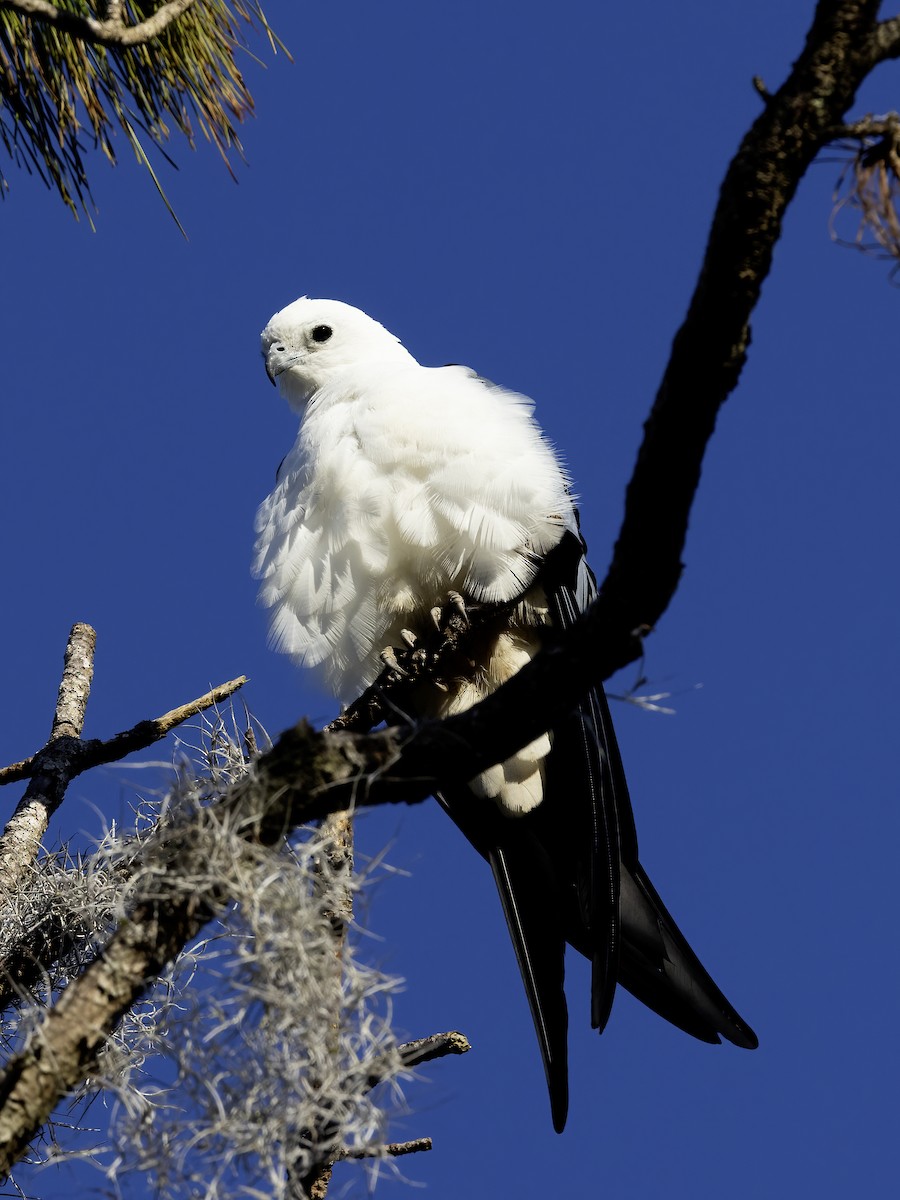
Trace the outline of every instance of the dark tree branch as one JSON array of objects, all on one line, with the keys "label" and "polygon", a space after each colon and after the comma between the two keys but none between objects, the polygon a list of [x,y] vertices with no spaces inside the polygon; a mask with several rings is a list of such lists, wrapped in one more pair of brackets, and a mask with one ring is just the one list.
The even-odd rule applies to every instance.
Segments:
[{"label": "dark tree branch", "polygon": [[782,86],[766,98],[766,105],[743,140],[723,180],[699,277],[685,321],[677,332],[656,400],[644,427],[644,438],[627,492],[624,519],[602,590],[611,610],[604,655],[615,670],[640,656],[632,631],[640,627],[654,628],[670,603],[680,579],[690,511],[699,481],[702,461],[720,408],[738,383],[750,342],[750,318],[770,269],[785,212],[806,170],[843,120],[862,81],[878,62],[900,53],[900,17],[878,25],[876,0],[820,0],[805,47]]}]

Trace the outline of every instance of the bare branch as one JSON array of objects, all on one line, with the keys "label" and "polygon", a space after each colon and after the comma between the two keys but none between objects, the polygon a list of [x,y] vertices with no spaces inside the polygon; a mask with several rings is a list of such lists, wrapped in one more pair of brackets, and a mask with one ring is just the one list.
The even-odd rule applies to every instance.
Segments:
[{"label": "bare branch", "polygon": [[134,25],[126,25],[123,20],[121,0],[106,5],[106,19],[102,20],[80,15],[58,7],[48,0],[0,0],[0,7],[20,13],[36,21],[52,25],[73,36],[95,45],[127,47],[144,44],[156,38],[193,5],[196,0],[170,0],[162,5],[150,16]]},{"label": "bare branch", "polygon": [[115,761],[157,742],[185,720],[230,697],[247,679],[243,676],[219,686],[204,695],[157,718],[144,721],[106,741],[80,739],[91,681],[96,634],[90,626],[80,623],[73,628],[66,651],[64,669],[51,736],[46,746],[31,758],[0,771],[0,784],[29,777],[32,781],[10,819],[0,841],[0,886],[7,899],[6,920],[0,928],[0,1008],[5,1008],[55,962],[70,933],[51,915],[37,927],[25,926],[11,917],[16,909],[14,897],[32,869],[50,818],[62,801],[70,781],[91,767]]},{"label": "bare branch", "polygon": [[699,481],[702,461],[720,408],[738,383],[750,342],[750,319],[771,266],[784,215],[807,168],[841,122],[866,75],[886,56],[885,46],[900,34],[897,17],[877,28],[877,0],[820,0],[805,46],[783,85],[766,99],[766,106],[745,136],[723,180],[701,270],[685,320],[676,335],[627,492],[625,516],[602,590],[611,607],[605,652],[618,669],[640,655],[632,632],[639,627],[653,628],[667,608],[679,582],[690,511]]},{"label": "bare branch", "polygon": [[[230,788],[219,804],[202,810],[196,819],[233,822],[243,837],[271,846],[296,826],[348,808],[381,803],[415,803],[426,799],[440,783],[464,782],[495,762],[504,760],[558,721],[603,670],[607,606],[602,595],[589,612],[492,696],[473,708],[441,722],[426,721],[411,731],[388,729],[377,734],[322,733],[301,722],[281,735],[271,750],[258,759],[246,777]],[[36,1036],[8,1065],[0,1081],[0,1173],[7,1172],[56,1105],[88,1072],[106,1036],[159,972],[228,900],[216,880],[186,896],[178,885],[193,847],[192,829],[177,829],[164,875],[157,877],[153,900],[140,901],[101,953],[63,993]]]},{"label": "bare branch", "polygon": [[876,61],[881,62],[900,57],[900,16],[896,16],[879,23],[876,27],[873,39],[875,51]]},{"label": "bare branch", "polygon": [[[458,1031],[448,1031],[401,1044],[397,1049],[403,1067],[408,1070],[425,1063],[452,1055],[461,1055],[470,1051],[472,1047],[466,1036]],[[385,1073],[380,1064],[376,1064],[376,1069],[369,1073],[365,1081],[365,1090],[371,1090],[384,1080]]]},{"label": "bare branch", "polygon": [[432,1150],[433,1144],[431,1137],[422,1137],[414,1140],[402,1143],[390,1143],[385,1146],[385,1150],[388,1155],[396,1157],[419,1152]]},{"label": "bare branch", "polygon": [[433,1150],[433,1140],[429,1137],[422,1137],[402,1143],[391,1143],[370,1152],[364,1149],[344,1150],[340,1156],[342,1160],[359,1160],[385,1154],[394,1157],[420,1152]]},{"label": "bare branch", "polygon": [[[80,739],[91,685],[96,634],[90,626],[79,622],[70,632],[50,739],[43,749],[31,758],[0,771],[0,784],[30,776],[30,783],[0,838],[0,889],[11,898],[31,870],[50,819],[63,800],[70,781],[90,767],[116,761],[159,740],[186,719],[227,698],[246,681],[241,676],[153,720],[144,721],[106,741]],[[48,930],[24,930],[8,922],[0,937],[0,967],[4,981],[0,991],[0,1000],[7,1004],[27,975],[46,968],[59,939]]]},{"label": "bare branch", "polygon": [[215,687],[203,695],[156,718],[141,721],[130,729],[115,735],[106,741],[89,741],[84,743],[82,770],[118,760],[130,754],[143,749],[162,739],[175,728],[191,717],[220,703],[240,689],[247,681],[247,677],[242,675]]},{"label": "bare branch", "polygon": [[458,1031],[443,1032],[402,1044],[398,1049],[405,1067],[409,1068],[450,1055],[458,1055],[466,1053],[472,1048],[466,1036]]},{"label": "bare branch", "polygon": [[30,783],[0,838],[0,887],[13,891],[33,861],[51,816],[63,799],[69,778],[68,767],[72,748],[79,745],[91,685],[96,634],[88,624],[76,623],[71,630],[64,657],[64,665],[49,742],[34,760]]},{"label": "bare branch", "polygon": [[93,674],[93,661],[96,642],[96,634],[93,628],[85,623],[76,623],[71,630],[64,657],[64,667],[59,690],[55,714],[50,737],[51,741],[64,736],[80,737],[84,724],[87,702],[89,697]]},{"label": "bare branch", "polygon": [[857,121],[840,125],[829,131],[829,141],[846,140],[855,140],[866,141],[889,136],[896,136],[900,130],[900,113],[890,112],[879,116],[869,114]]},{"label": "bare branch", "polygon": [[[215,687],[205,694],[158,717],[141,721],[131,728],[103,741],[95,739],[81,741],[80,757],[70,778],[96,766],[120,760],[130,754],[146,748],[158,741],[187,719],[225,700],[247,682],[247,676],[241,676]],[[34,756],[0,769],[0,786],[31,777],[40,753]]]}]

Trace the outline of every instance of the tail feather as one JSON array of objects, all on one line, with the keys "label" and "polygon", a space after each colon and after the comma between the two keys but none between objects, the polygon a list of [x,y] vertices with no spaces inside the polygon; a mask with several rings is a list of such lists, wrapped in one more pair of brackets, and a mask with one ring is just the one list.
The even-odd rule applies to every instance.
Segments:
[{"label": "tail feather", "polygon": [[[565,940],[561,933],[561,914],[544,888],[536,889],[534,847],[518,848],[508,846],[491,849],[489,859],[514,947],[539,1043],[549,1093],[554,1130],[561,1133],[566,1123],[568,1107],[567,1035],[568,1021],[566,1001],[563,987]],[[552,889],[554,885],[552,875],[545,875],[541,881]]]},{"label": "tail feather", "polygon": [[502,814],[495,803],[476,798],[468,788],[451,788],[435,796],[463,834],[491,866],[527,996],[543,1062],[555,1131],[562,1132],[566,1121],[568,1105],[567,1037],[568,1019],[564,988],[564,959],[566,943],[566,898],[554,860],[535,832],[533,813],[515,819]]},{"label": "tail feather", "polygon": [[621,914],[623,933],[623,950],[620,980],[631,993],[665,1019],[705,1042],[718,1042],[721,1036],[737,1046],[752,1049],[758,1046],[757,1036],[731,1005],[706,970],[670,915],[643,868],[638,864],[634,873],[623,871],[621,893]]}]

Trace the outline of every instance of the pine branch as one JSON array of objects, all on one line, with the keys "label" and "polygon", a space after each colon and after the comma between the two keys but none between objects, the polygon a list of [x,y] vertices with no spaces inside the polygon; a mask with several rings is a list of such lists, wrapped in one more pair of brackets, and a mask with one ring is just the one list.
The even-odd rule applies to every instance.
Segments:
[{"label": "pine branch", "polygon": [[[143,17],[144,5],[105,2],[100,9],[86,0],[0,0],[0,142],[14,163],[55,189],[74,213],[91,209],[86,141],[116,163],[115,130],[120,129],[137,157],[150,171],[159,188],[145,145],[148,140],[161,149],[175,128],[194,148],[197,131],[214,144],[231,170],[228,154],[241,152],[235,127],[253,112],[253,101],[236,62],[236,51],[244,42],[244,29],[258,28],[266,35],[273,49],[285,49],[271,31],[258,0],[168,0]],[[0,172],[0,195],[9,186]]]},{"label": "pine branch", "polygon": [[51,25],[83,41],[102,46],[133,46],[145,44],[155,39],[194,4],[196,0],[169,0],[148,17],[133,24],[127,24],[123,18],[121,2],[106,5],[106,18],[100,20],[59,7],[47,0],[0,0],[0,7],[20,13],[42,23]]}]

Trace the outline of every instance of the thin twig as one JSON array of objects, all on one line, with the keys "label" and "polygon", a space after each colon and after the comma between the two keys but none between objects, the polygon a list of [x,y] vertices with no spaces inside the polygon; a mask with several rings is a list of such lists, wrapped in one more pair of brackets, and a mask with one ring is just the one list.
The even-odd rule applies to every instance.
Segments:
[{"label": "thin twig", "polygon": [[[158,717],[141,721],[128,730],[121,732],[106,740],[82,740],[77,767],[72,777],[94,767],[120,760],[128,755],[148,747],[161,739],[187,719],[225,700],[247,682],[247,676],[239,676],[212,689],[205,694]],[[0,769],[0,786],[31,777],[34,772],[36,762],[41,752],[29,758]]]},{"label": "thin twig", "polygon": [[325,1200],[332,1176],[333,1168],[337,1161],[356,1161],[387,1156],[396,1157],[433,1150],[433,1140],[429,1137],[422,1137],[407,1142],[382,1144],[371,1147],[347,1148],[342,1149],[337,1157],[320,1166],[305,1182],[305,1186],[299,1185],[290,1195],[298,1200]]},{"label": "thin twig", "polygon": [[465,1035],[458,1031],[449,1031],[402,1044],[398,1048],[404,1066],[409,1068],[450,1055],[461,1055],[471,1050],[471,1045]]},{"label": "thin twig", "polygon": [[384,1155],[395,1157],[426,1151],[433,1150],[433,1143],[431,1137],[422,1137],[410,1141],[399,1143],[391,1143],[368,1150],[364,1148],[343,1150],[340,1156],[341,1160],[359,1160],[372,1157],[380,1157]]},{"label": "thin twig", "polygon": [[[396,1049],[404,1069],[410,1071],[416,1066],[451,1055],[462,1055],[471,1050],[471,1045],[466,1036],[458,1031],[435,1034],[399,1045]],[[392,1070],[393,1064],[386,1058],[383,1064],[376,1061],[374,1068],[370,1068],[363,1083],[358,1086],[367,1091],[373,1089],[385,1079]]]},{"label": "thin twig", "polygon": [[126,25],[122,19],[121,2],[107,5],[107,19],[103,20],[77,14],[58,7],[48,0],[0,0],[0,7],[16,11],[37,21],[54,26],[75,37],[93,44],[116,47],[126,47],[144,44],[155,39],[194,4],[195,0],[170,0],[145,19],[133,25]]}]

